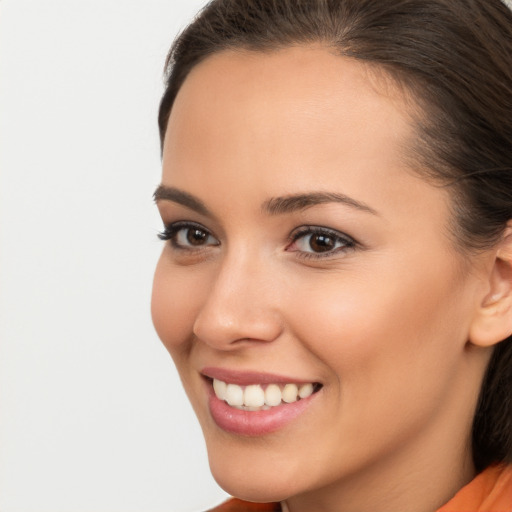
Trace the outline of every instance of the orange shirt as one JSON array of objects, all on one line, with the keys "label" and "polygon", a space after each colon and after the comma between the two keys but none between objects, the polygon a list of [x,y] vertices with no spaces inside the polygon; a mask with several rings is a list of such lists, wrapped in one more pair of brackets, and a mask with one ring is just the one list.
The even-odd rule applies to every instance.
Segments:
[{"label": "orange shirt", "polygon": [[478,475],[469,484],[464,487],[446,504],[440,508],[437,512],[512,512],[512,466],[491,466]]},{"label": "orange shirt", "polygon": [[[512,512],[512,466],[491,466],[478,475],[467,485],[460,490],[450,501],[440,508],[437,512]],[[213,512],[282,512],[279,503],[269,503],[265,504],[251,503],[236,499],[232,499],[209,511]]]},{"label": "orange shirt", "polygon": [[207,512],[281,512],[281,507],[279,503],[253,503],[240,500],[233,498],[213,509]]}]

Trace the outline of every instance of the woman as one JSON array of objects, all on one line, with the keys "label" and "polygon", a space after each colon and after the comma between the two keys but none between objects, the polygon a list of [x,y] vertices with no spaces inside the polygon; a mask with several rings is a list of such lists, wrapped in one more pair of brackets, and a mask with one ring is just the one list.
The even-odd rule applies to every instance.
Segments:
[{"label": "woman", "polygon": [[152,311],[155,328],[172,356],[203,429],[213,476],[226,491],[238,498],[217,510],[358,511],[512,511],[512,355],[512,58],[512,13],[498,0],[217,0],[209,4],[175,42],[167,63],[167,80],[159,114],[164,176],[154,196],[165,226],[160,238],[167,241],[155,274]]}]

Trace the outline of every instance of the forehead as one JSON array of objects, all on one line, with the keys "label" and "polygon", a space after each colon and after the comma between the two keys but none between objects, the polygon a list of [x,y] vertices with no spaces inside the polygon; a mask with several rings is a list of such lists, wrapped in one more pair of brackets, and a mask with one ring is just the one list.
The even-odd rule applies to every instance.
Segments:
[{"label": "forehead", "polygon": [[409,116],[401,92],[390,86],[390,80],[378,79],[376,73],[366,65],[353,59],[336,56],[321,47],[295,47],[268,53],[241,51],[228,51],[211,56],[191,70],[179,92],[170,115],[166,143],[168,148],[176,139],[186,137],[207,143],[210,139],[224,135],[232,137],[238,133],[241,140],[248,132],[265,148],[275,150],[299,142],[305,138],[317,144],[319,140],[332,141],[341,152],[345,143],[353,145],[349,132],[362,127],[365,133],[354,133],[353,139],[358,135],[372,138],[373,142],[386,144],[404,141],[411,133]]},{"label": "forehead", "polygon": [[169,119],[163,154],[163,182],[193,193],[206,201],[226,198],[220,193],[236,186],[236,196],[229,201],[244,204],[253,200],[259,205],[270,197],[316,190],[334,191],[349,195],[379,210],[391,207],[399,214],[418,207],[410,193],[415,189],[425,202],[431,196],[443,201],[445,196],[412,173],[404,156],[414,137],[408,100],[391,79],[356,60],[335,55],[321,47],[294,47],[268,53],[227,51],[210,57],[192,69],[178,94]]},{"label": "forehead", "polygon": [[[249,51],[226,51],[212,56],[193,68],[178,94],[170,116],[169,126],[171,130],[178,124],[180,129],[185,129],[184,120],[203,115],[205,129],[208,124],[222,121],[227,127],[244,120],[238,127],[268,134],[267,143],[274,139],[274,135],[287,132],[292,142],[294,136],[304,135],[331,136],[342,131],[347,124],[364,124],[372,136],[403,138],[410,133],[410,118],[404,94],[386,74],[375,67],[356,60],[331,54],[326,48],[300,46],[265,53]],[[195,125],[195,136],[200,135]],[[379,134],[380,127],[386,128]],[[342,142],[341,137],[335,143]]]}]

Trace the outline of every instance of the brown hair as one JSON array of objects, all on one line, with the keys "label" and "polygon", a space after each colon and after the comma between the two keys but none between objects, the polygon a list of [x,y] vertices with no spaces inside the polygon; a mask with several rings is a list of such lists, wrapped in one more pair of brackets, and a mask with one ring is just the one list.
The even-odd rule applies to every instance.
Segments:
[{"label": "brown hair", "polygon": [[[321,43],[337,54],[365,61],[382,69],[411,93],[422,113],[416,120],[417,145],[409,150],[425,176],[452,188],[455,234],[458,246],[467,250],[476,250],[492,246],[502,235],[507,221],[512,218],[512,12],[499,0],[212,0],[176,39],[166,60],[165,91],[161,101],[158,121],[162,146],[172,105],[181,86],[192,68],[210,55],[229,49],[241,49],[264,52],[299,44]],[[473,426],[473,458],[478,471],[494,462],[512,461],[512,342],[509,337],[495,348],[482,388]]]}]

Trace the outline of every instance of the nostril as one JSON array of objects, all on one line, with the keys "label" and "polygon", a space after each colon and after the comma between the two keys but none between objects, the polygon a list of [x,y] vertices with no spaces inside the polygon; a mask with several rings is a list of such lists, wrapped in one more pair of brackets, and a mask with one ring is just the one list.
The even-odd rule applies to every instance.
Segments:
[{"label": "nostril", "polygon": [[193,333],[199,340],[215,348],[223,350],[231,350],[240,346],[255,343],[262,343],[271,342],[278,338],[282,331],[281,324],[272,315],[243,312],[231,315],[222,315],[213,307],[201,311],[193,325]]}]

